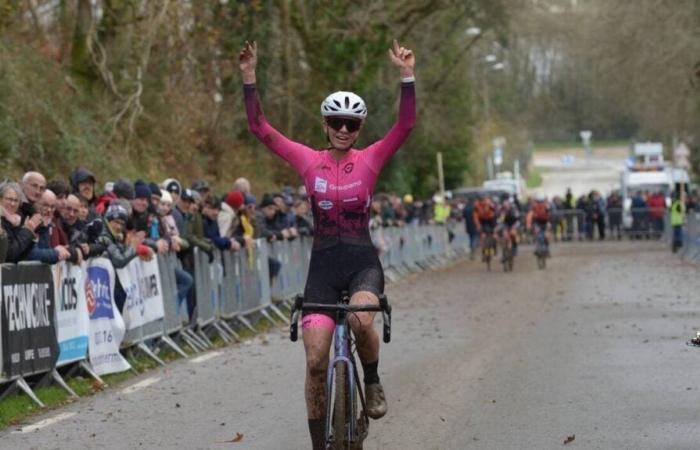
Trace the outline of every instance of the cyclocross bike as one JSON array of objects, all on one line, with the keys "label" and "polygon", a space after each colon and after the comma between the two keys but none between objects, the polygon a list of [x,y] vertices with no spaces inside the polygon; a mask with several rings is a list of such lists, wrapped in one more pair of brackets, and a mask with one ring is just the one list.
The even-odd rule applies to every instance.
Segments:
[{"label": "cyclocross bike", "polygon": [[507,228],[503,230],[502,229],[500,238],[501,242],[502,260],[504,272],[508,272],[513,270],[514,255],[513,246],[513,239],[508,229]]},{"label": "cyclocross bike", "polygon": [[540,270],[545,269],[546,265],[546,261],[548,252],[548,245],[546,241],[545,228],[537,226],[535,232],[535,255],[537,259],[537,265]]},{"label": "cyclocross bike", "polygon": [[[354,341],[348,321],[348,315],[359,312],[381,312],[383,319],[383,342],[388,343],[391,337],[391,308],[385,295],[379,295],[379,305],[349,305],[349,294],[344,291],[336,305],[305,303],[301,295],[297,296],[291,312],[290,338],[294,343],[298,339],[298,316],[304,311],[331,312],[336,314],[336,324],[333,341],[334,354],[328,365],[326,384],[327,401],[325,437],[326,436],[326,450],[362,450],[362,444],[368,433],[369,425],[369,418],[366,413],[365,399],[358,372],[352,345]],[[359,397],[361,410],[358,411],[358,398]]]},{"label": "cyclocross bike", "polygon": [[487,230],[483,232],[484,236],[482,243],[482,261],[486,263],[488,272],[491,270],[491,262],[492,258],[496,255],[496,241],[493,235],[493,230]]}]

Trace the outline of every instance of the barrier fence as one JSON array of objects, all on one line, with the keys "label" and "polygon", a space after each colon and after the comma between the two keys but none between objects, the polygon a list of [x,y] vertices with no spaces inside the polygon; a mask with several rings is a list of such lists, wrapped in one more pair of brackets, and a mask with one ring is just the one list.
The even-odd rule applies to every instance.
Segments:
[{"label": "barrier fence", "polygon": [[[686,223],[683,230],[683,245],[679,250],[680,257],[685,260],[694,261],[700,264],[700,212],[692,212],[686,216]],[[670,246],[673,238],[672,231],[669,231],[669,236],[668,240]]]},{"label": "barrier fence", "polygon": [[[291,241],[275,242],[256,241],[253,248],[236,252],[215,250],[211,255],[194,249],[194,268],[184,268],[174,254],[159,255],[150,261],[134,259],[126,266],[116,270],[107,258],[94,258],[77,265],[62,262],[52,266],[36,263],[2,264],[0,272],[0,388],[4,388],[0,399],[21,389],[42,407],[26,378],[39,385],[54,381],[75,396],[57,369],[68,377],[83,370],[102,384],[100,375],[132,369],[123,353],[141,351],[161,365],[166,364],[158,355],[161,348],[168,347],[183,357],[188,357],[185,347],[194,353],[211,348],[214,333],[227,343],[239,340],[238,330],[245,328],[255,332],[250,316],[256,316],[273,324],[288,323],[288,319],[281,309],[304,289],[313,241],[308,237]],[[377,229],[373,237],[383,242],[380,257],[388,280],[395,281],[410,273],[442,266],[469,253],[469,239],[462,226],[427,225]],[[194,278],[193,294],[197,305],[192,317],[188,314],[187,299],[178,295],[178,273],[187,272]],[[118,288],[123,291],[125,298],[122,312],[118,310],[116,300]],[[281,264],[279,273],[270,281],[270,269],[275,260]]]}]

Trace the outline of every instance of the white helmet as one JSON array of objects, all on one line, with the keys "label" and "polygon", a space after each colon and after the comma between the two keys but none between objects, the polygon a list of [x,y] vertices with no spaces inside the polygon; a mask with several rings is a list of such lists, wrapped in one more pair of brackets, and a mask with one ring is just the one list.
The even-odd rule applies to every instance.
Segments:
[{"label": "white helmet", "polygon": [[367,109],[362,98],[351,92],[339,91],[329,95],[321,104],[321,113],[323,117],[335,116],[352,117],[352,118],[365,119],[367,115]]},{"label": "white helmet", "polygon": [[536,193],[535,197],[535,201],[538,202],[542,202],[546,201],[546,198],[544,194],[542,193]]}]

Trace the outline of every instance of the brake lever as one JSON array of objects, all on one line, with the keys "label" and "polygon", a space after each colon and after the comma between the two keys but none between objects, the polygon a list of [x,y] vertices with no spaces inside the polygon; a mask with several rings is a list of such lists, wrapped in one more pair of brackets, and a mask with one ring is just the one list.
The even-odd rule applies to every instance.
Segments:
[{"label": "brake lever", "polygon": [[295,297],[295,301],[290,314],[290,340],[295,343],[298,339],[298,316],[301,311],[304,299],[302,295],[298,295]]},{"label": "brake lever", "polygon": [[388,344],[391,340],[391,318],[392,308],[388,301],[387,297],[383,294],[379,296],[379,300],[380,306],[382,310],[383,326],[383,341]]}]

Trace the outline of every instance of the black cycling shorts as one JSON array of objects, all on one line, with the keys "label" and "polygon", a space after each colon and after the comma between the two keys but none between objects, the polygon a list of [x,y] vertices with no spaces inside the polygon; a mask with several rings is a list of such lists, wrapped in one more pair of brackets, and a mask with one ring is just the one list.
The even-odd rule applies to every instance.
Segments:
[{"label": "black cycling shorts", "polygon": [[496,227],[496,220],[495,218],[493,219],[479,219],[480,223],[482,231],[482,232],[487,233],[492,233],[493,231]]},{"label": "black cycling shorts", "polygon": [[[343,243],[328,248],[312,250],[307,280],[304,295],[305,301],[311,303],[336,304],[340,298],[342,291],[347,290],[350,296],[361,291],[368,291],[378,296],[384,292],[384,273],[375,248],[371,246],[350,245]],[[319,312],[328,316],[335,319],[335,313]],[[314,312],[304,312],[304,316]]]}]

